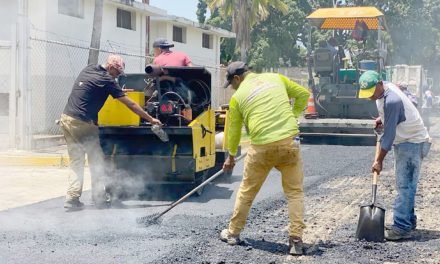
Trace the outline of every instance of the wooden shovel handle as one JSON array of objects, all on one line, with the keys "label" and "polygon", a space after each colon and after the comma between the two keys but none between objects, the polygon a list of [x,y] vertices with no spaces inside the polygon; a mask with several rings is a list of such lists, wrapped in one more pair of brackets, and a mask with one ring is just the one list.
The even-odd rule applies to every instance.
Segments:
[{"label": "wooden shovel handle", "polygon": [[[374,161],[376,161],[376,160],[378,157],[380,153],[381,148],[380,141],[377,141],[376,144],[376,148]],[[373,178],[372,183],[373,185],[377,185],[377,179],[379,174],[375,171],[373,173]]]},{"label": "wooden shovel handle", "polygon": [[377,141],[376,144],[375,159],[375,161],[378,157],[380,153],[381,147],[380,141]]},{"label": "wooden shovel handle", "polygon": [[378,174],[375,170],[373,173],[373,175],[372,184],[375,185],[377,185]]}]

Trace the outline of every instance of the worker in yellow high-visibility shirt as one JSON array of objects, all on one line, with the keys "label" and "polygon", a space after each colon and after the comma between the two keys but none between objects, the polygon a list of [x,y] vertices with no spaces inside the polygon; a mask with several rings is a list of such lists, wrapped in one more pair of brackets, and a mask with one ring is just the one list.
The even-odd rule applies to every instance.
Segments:
[{"label": "worker in yellow high-visibility shirt", "polygon": [[[244,227],[252,203],[271,169],[276,168],[281,172],[283,189],[287,198],[290,222],[289,237],[290,255],[303,255],[302,235],[305,227],[303,219],[304,212],[303,173],[303,166],[300,151],[299,144],[297,119],[306,106],[310,94],[308,90],[284,76],[276,73],[264,73],[260,74],[252,73],[244,62],[237,61],[230,64],[227,69],[227,81],[224,88],[231,86],[236,91],[230,100],[229,109],[228,145],[229,155],[223,166],[224,171],[232,171],[235,165],[234,159],[239,145],[243,123],[249,131],[251,143],[245,161],[243,178],[237,196],[234,211],[228,228],[223,230],[220,235],[221,240],[231,245],[235,245],[240,242],[239,237],[240,233]],[[293,108],[289,101],[294,98],[295,102]]]}]

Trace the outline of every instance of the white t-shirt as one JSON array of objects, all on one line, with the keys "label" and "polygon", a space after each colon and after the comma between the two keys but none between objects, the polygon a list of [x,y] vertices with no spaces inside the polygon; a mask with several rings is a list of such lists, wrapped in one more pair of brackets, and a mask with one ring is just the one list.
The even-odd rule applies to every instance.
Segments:
[{"label": "white t-shirt", "polygon": [[429,139],[429,135],[421,117],[417,109],[410,100],[398,87],[393,84],[388,82],[384,82],[384,90],[385,88],[384,96],[376,101],[379,115],[384,125],[384,134],[382,138],[382,142],[381,147],[385,150],[389,151],[392,145],[405,142],[420,143],[427,141]]}]

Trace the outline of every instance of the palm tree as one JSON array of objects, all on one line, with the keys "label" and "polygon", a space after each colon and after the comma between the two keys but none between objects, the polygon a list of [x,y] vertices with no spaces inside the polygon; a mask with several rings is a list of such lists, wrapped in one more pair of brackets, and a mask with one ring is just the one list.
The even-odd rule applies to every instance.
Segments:
[{"label": "palm tree", "polygon": [[240,49],[241,60],[245,62],[247,61],[247,52],[251,45],[250,36],[252,26],[257,22],[266,19],[269,14],[269,8],[272,7],[280,11],[285,15],[288,11],[288,6],[281,0],[206,0],[211,11],[212,12],[215,8],[219,8],[221,16],[226,17],[232,17],[232,31],[236,33],[236,49]]}]

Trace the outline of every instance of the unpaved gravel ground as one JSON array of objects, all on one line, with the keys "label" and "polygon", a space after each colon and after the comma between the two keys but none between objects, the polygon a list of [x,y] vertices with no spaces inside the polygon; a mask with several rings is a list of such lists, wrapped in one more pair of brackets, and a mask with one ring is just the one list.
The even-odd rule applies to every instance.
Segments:
[{"label": "unpaved gravel ground", "polygon": [[[361,171],[351,176],[331,178],[307,189],[305,198],[306,212],[305,219],[307,227],[304,236],[306,255],[297,257],[287,255],[288,250],[287,241],[287,218],[286,202],[282,196],[261,202],[253,206],[245,230],[241,235],[243,242],[240,246],[230,246],[218,240],[218,234],[226,225],[228,217],[213,219],[201,230],[193,231],[199,237],[196,243],[187,244],[182,240],[182,247],[175,248],[175,253],[162,259],[161,263],[291,263],[295,262],[306,263],[440,263],[440,228],[438,219],[440,204],[440,149],[439,126],[431,129],[434,140],[433,148],[423,164],[416,201],[416,213],[418,217],[418,225],[412,239],[401,242],[392,242],[374,243],[357,241],[355,237],[360,204],[370,201],[371,189],[371,179],[368,171]],[[392,223],[392,206],[395,195],[392,152],[385,162],[385,169],[380,178],[378,194],[382,203],[386,206],[386,223]],[[342,172],[345,168],[339,168]]]}]

